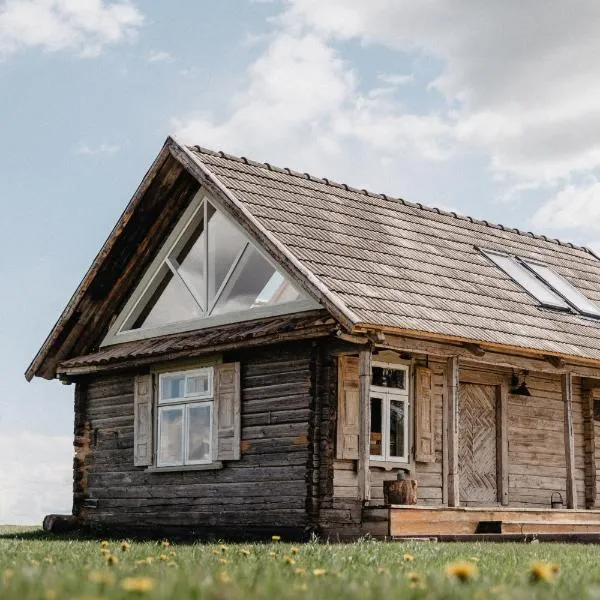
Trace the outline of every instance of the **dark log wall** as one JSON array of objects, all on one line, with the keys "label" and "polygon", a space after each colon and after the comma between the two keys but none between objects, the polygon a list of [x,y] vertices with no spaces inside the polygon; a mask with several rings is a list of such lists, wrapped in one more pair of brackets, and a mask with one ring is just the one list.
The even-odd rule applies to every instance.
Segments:
[{"label": "dark log wall", "polygon": [[[242,376],[242,411],[241,460],[227,462],[222,470],[157,473],[133,466],[133,373],[94,377],[78,383],[77,391],[76,444],[78,451],[75,463],[75,509],[88,523],[126,529],[133,525],[150,529],[182,527],[185,533],[232,535],[280,533],[308,533],[318,518],[318,477],[313,476],[320,460],[314,450],[318,445],[312,401],[315,378],[311,376],[311,366],[319,361],[319,351],[309,341],[233,353],[222,357],[226,361],[240,361]],[[97,508],[85,508],[83,502],[86,497],[97,500]]]}]

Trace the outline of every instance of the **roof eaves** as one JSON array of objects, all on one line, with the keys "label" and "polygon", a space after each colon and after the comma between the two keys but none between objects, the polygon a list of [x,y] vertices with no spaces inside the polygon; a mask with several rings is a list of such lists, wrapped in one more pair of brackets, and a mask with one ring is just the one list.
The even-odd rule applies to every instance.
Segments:
[{"label": "roof eaves", "polygon": [[[356,323],[360,320],[358,316],[344,304],[338,296],[333,292],[300,261],[292,254],[286,246],[282,243],[261,224],[236,197],[200,159],[193,151],[170,137],[170,150],[173,156],[194,176],[210,190],[233,211],[234,215],[240,219],[259,240],[267,251],[288,270],[317,301],[321,302],[324,306],[348,331],[352,331]],[[268,168],[262,163],[255,163],[243,157],[236,160],[248,164]],[[210,152],[215,156],[223,156],[224,153]]]}]

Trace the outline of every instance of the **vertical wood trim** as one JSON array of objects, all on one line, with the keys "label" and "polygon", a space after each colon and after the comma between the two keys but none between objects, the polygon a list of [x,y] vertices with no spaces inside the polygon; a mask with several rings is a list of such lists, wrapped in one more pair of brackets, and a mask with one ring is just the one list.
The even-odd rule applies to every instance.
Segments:
[{"label": "vertical wood trim", "polygon": [[452,507],[459,506],[459,480],[458,457],[458,424],[459,369],[457,356],[453,356],[448,359],[447,364],[447,389],[448,433],[448,477],[447,481],[448,493],[448,505]]},{"label": "vertical wood trim", "polygon": [[444,374],[442,387],[442,483],[442,502],[444,505],[448,505],[449,499],[448,495],[449,467],[449,461],[448,442],[449,438],[448,433],[449,414],[447,397],[448,399],[448,387],[447,364],[443,374]]},{"label": "vertical wood trim", "polygon": [[566,487],[567,503],[567,508],[571,509],[577,507],[577,493],[575,483],[574,471],[575,465],[574,439],[573,422],[572,397],[572,373],[567,373],[562,375],[562,393],[564,408],[564,435],[565,455],[567,475]]},{"label": "vertical wood trim", "polygon": [[371,361],[371,347],[359,351],[359,374],[360,382],[359,393],[360,415],[359,451],[358,456],[358,477],[359,499],[367,502],[370,498],[370,420],[371,422],[370,414],[371,410],[370,401]]},{"label": "vertical wood trim", "polygon": [[415,415],[415,433],[414,437],[415,441],[415,461],[423,463],[431,463],[435,462],[435,406],[433,400],[433,373],[431,369],[419,366],[415,368],[415,392],[413,396],[414,400],[413,404]]},{"label": "vertical wood trim", "polygon": [[584,435],[584,462],[585,484],[585,509],[592,509],[596,507],[597,484],[596,479],[596,447],[595,440],[594,405],[594,394],[593,390],[584,390],[582,400]]},{"label": "vertical wood trim", "polygon": [[508,442],[508,417],[507,413],[508,391],[508,384],[504,382],[496,387],[496,413],[497,419],[496,423],[497,433],[497,477],[498,499],[501,505],[507,506],[509,503],[508,459],[509,461]]}]

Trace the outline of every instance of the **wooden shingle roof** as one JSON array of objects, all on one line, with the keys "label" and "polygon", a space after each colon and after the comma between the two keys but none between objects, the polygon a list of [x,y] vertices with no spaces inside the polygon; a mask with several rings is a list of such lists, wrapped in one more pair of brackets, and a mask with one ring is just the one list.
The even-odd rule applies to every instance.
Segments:
[{"label": "wooden shingle roof", "polygon": [[165,238],[201,186],[216,197],[226,209],[295,281],[330,313],[345,330],[351,333],[371,330],[460,342],[478,343],[507,352],[545,354],[600,364],[600,321],[578,315],[545,309],[479,251],[477,247],[511,253],[549,265],[600,306],[600,261],[589,249],[361,190],[303,174],[197,147],[185,147],[168,138],[122,215],[27,370],[26,377],[55,378],[59,363],[99,352],[99,344]]},{"label": "wooden shingle roof", "polygon": [[273,235],[358,318],[357,326],[461,339],[600,360],[600,322],[583,316],[541,308],[538,302],[481,254],[478,247],[506,252],[545,263],[569,280],[589,298],[600,305],[600,260],[588,249],[570,244],[376,194],[273,166],[194,147],[191,154]]}]

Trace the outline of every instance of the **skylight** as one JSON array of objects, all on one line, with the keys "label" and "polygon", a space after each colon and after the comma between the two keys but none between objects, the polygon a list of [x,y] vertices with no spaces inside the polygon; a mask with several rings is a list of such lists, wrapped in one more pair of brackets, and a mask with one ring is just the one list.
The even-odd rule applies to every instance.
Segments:
[{"label": "skylight", "polygon": [[585,315],[596,317],[600,317],[600,309],[564,278],[545,265],[528,261],[523,262],[550,286],[563,296],[570,304],[580,312]]},{"label": "skylight", "polygon": [[486,250],[482,252],[501,269],[530,294],[538,300],[544,306],[565,310],[569,310],[569,306],[565,300],[546,285],[522,264],[513,257],[491,251]]},{"label": "skylight", "polygon": [[600,308],[572,285],[569,281],[549,267],[545,265],[525,259],[487,250],[482,250],[483,254],[493,262],[540,302],[542,306],[563,310],[573,309],[584,315],[600,318]]}]

